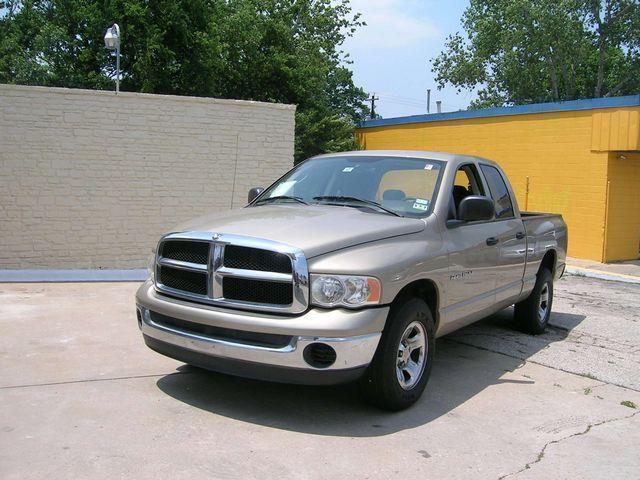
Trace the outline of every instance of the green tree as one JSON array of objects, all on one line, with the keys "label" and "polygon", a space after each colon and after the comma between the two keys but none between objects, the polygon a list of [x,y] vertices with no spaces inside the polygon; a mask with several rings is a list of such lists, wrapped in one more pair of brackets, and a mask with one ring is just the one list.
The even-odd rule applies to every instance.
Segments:
[{"label": "green tree", "polygon": [[433,68],[439,88],[449,84],[461,91],[477,89],[477,98],[471,107],[481,107],[576,99],[636,93],[640,90],[640,8],[638,0],[472,0],[462,17],[464,34],[457,33],[449,37],[443,51],[433,61]]},{"label": "green tree", "polygon": [[165,94],[205,96],[297,104],[295,161],[317,154],[356,147],[354,131],[356,123],[366,117],[365,92],[354,84],[348,61],[340,46],[361,24],[346,0],[27,0],[0,2],[0,82],[80,88],[103,89],[113,88],[115,62],[103,43],[104,30],[116,21],[120,26],[122,35],[121,90]]}]

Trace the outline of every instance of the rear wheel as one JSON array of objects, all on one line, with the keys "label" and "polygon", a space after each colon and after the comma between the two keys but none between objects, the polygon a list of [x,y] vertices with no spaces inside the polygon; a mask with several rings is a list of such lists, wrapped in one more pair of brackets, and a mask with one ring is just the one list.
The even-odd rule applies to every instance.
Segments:
[{"label": "rear wheel", "polygon": [[551,272],[548,268],[544,267],[538,271],[536,283],[532,292],[528,298],[516,304],[514,314],[516,321],[523,331],[536,335],[544,332],[548,323],[551,311],[553,299],[553,276]]},{"label": "rear wheel", "polygon": [[392,308],[378,348],[370,366],[360,382],[361,392],[367,401],[379,407],[390,410],[402,410],[416,402],[424,390],[430,375],[435,346],[433,317],[428,306],[422,299],[410,298],[402,304]]}]

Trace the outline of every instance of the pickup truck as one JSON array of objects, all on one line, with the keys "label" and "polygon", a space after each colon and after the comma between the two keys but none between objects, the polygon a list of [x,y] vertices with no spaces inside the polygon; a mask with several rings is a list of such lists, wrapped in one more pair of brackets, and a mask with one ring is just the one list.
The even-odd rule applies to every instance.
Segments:
[{"label": "pickup truck", "polygon": [[401,410],[413,404],[424,391],[433,364],[435,339],[515,304],[514,322],[532,335],[545,331],[553,303],[553,283],[564,272],[568,231],[561,215],[520,212],[511,185],[500,167],[492,161],[470,156],[418,151],[361,151],[317,156],[300,163],[266,189],[252,188],[245,208],[216,213],[186,222],[160,238],[150,268],[150,277],[136,293],[138,323],[146,345],[157,352],[195,366],[229,374],[287,383],[332,384],[358,380],[364,399],[384,409]]}]

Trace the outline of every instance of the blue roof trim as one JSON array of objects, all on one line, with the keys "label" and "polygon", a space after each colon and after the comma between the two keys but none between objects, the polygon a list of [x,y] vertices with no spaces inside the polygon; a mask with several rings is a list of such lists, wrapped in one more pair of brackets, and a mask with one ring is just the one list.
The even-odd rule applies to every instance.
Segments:
[{"label": "blue roof trim", "polygon": [[437,122],[451,120],[481,118],[500,116],[519,115],[551,112],[585,110],[632,106],[640,106],[640,94],[636,95],[578,100],[560,102],[544,103],[507,107],[500,107],[433,114],[416,115],[383,119],[367,120],[360,123],[359,127],[364,128],[415,123]]}]

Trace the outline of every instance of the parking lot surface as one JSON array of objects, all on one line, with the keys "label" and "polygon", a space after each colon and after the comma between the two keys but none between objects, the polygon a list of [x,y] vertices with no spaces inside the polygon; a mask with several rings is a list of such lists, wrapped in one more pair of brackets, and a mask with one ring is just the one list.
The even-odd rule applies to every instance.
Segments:
[{"label": "parking lot surface", "polygon": [[4,479],[53,478],[259,478],[334,479],[355,478],[422,478],[541,479],[640,478],[640,286],[579,277],[566,277],[557,283],[550,329],[543,335],[533,338],[511,328],[512,309],[438,340],[432,377],[423,398],[407,412],[387,413],[362,404],[354,386],[310,387],[273,384],[236,378],[195,369],[154,353],[144,346],[136,324],[133,296],[137,283],[35,284],[0,284],[0,477]]}]

